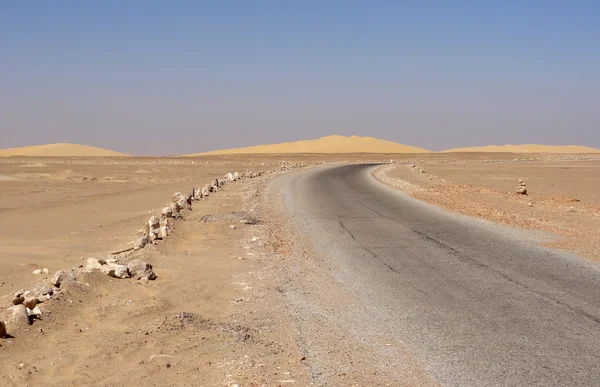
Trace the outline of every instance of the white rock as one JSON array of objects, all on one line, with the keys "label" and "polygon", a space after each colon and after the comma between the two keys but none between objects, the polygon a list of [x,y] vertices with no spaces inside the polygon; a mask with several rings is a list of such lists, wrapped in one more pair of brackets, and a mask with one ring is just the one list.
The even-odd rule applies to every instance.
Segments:
[{"label": "white rock", "polygon": [[43,268],[42,270],[42,274],[45,275],[49,274],[49,269],[47,268]]},{"label": "white rock", "polygon": [[171,218],[173,215],[173,209],[169,206],[165,207],[161,210],[161,215],[166,218]]},{"label": "white rock", "polygon": [[165,239],[169,234],[169,228],[166,226],[161,226],[159,232],[159,236],[161,239]]},{"label": "white rock", "polygon": [[139,238],[134,242],[134,249],[137,250],[143,248],[148,244],[149,240],[148,236],[144,236]]},{"label": "white rock", "polygon": [[90,273],[96,270],[99,270],[102,266],[98,259],[94,258],[88,258],[86,264],[84,268],[84,272],[89,273]]},{"label": "white rock", "polygon": [[66,272],[62,270],[58,270],[54,275],[50,281],[51,283],[57,287],[60,287],[63,283],[76,282],[77,278],[74,272]]},{"label": "white rock", "polygon": [[132,278],[139,279],[145,277],[151,280],[157,279],[153,269],[152,265],[145,262],[139,259],[133,259],[127,266],[127,267]]},{"label": "white rock", "polygon": [[153,216],[149,219],[148,224],[150,228],[151,229],[158,228],[160,224],[160,218],[156,216]]},{"label": "white rock", "polygon": [[12,323],[20,325],[28,325],[29,323],[29,318],[27,313],[27,309],[24,304],[20,304],[12,307],[12,315],[10,321]]},{"label": "white rock", "polygon": [[37,275],[41,275],[42,273],[42,269],[37,269],[33,271],[32,274]]},{"label": "white rock", "polygon": [[115,278],[121,278],[119,279],[129,278],[129,274],[127,266],[123,265],[113,265],[115,266],[111,266],[108,272],[108,275]]},{"label": "white rock", "polygon": [[35,306],[32,310],[29,311],[29,316],[33,316],[37,318],[40,318],[42,315],[42,311],[39,306]]},{"label": "white rock", "polygon": [[229,225],[230,229],[234,230],[235,228],[236,230],[236,226],[234,225],[230,225],[230,227]]}]

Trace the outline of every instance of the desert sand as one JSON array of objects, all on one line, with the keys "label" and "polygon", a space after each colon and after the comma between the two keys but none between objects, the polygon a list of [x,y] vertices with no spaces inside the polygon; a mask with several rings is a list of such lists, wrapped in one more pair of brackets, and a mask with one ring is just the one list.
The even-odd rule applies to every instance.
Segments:
[{"label": "desert sand", "polygon": [[237,154],[296,154],[300,153],[311,154],[326,153],[324,154],[373,153],[425,153],[430,151],[425,149],[401,144],[395,142],[369,137],[331,135],[314,140],[300,141],[276,144],[254,146],[242,148],[228,149],[189,155],[185,156],[212,155]]},{"label": "desert sand", "polygon": [[50,144],[15,148],[0,149],[0,157],[13,156],[35,156],[40,157],[44,156],[59,157],[106,157],[129,156],[127,154],[101,148],[91,146],[66,143],[58,143],[54,144]]},{"label": "desert sand", "polygon": [[[277,206],[281,198],[265,190],[267,182],[295,164],[397,161],[384,169],[386,182],[403,189],[418,198],[455,211],[518,227],[542,230],[556,235],[552,246],[573,250],[593,260],[600,260],[600,189],[597,171],[600,161],[599,155],[513,155],[486,153],[356,154],[323,154],[198,156],[193,158],[87,157],[13,157],[0,159],[0,208],[2,229],[0,259],[0,320],[10,319],[11,293],[45,281],[57,270],[82,266],[90,257],[105,258],[109,252],[130,246],[149,217],[170,201],[174,191],[188,192],[232,171],[278,170],[262,177],[237,181],[199,201],[176,222],[169,238],[133,253],[129,258],[139,258],[152,264],[159,278],[144,285],[133,279],[116,279],[96,271],[81,278],[79,283],[64,285],[59,296],[41,304],[44,318],[17,330],[9,325],[10,338],[0,339],[0,385],[122,386],[129,385],[284,385],[281,381],[295,380],[294,385],[309,385],[311,353],[303,353],[286,292],[295,280],[295,264],[320,273],[323,260],[300,241]],[[353,363],[351,373],[340,373],[333,385],[383,385],[386,375],[372,375],[373,363]],[[529,196],[519,196],[514,192],[519,178],[526,180]],[[346,353],[341,342],[326,343],[341,357]],[[50,275],[33,275],[34,269],[50,268]]]},{"label": "desert sand", "polygon": [[503,146],[495,145],[490,145],[478,147],[465,147],[449,149],[442,152],[450,153],[461,152],[477,152],[500,153],[546,153],[567,154],[596,153],[600,152],[600,149],[593,148],[584,146],[572,145],[557,146],[534,144],[528,144],[512,145],[508,144]]}]

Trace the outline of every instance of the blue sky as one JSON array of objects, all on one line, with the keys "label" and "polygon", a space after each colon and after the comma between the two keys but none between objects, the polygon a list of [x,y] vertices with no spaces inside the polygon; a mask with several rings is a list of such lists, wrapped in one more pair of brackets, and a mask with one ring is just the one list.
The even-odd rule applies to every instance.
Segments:
[{"label": "blue sky", "polygon": [[223,148],[315,138],[331,134],[366,135],[436,150],[460,146],[514,143],[578,144],[600,147],[600,1],[433,1],[352,0],[206,1],[102,1],[0,2],[0,148],[57,142],[83,143],[138,154],[178,154]]}]

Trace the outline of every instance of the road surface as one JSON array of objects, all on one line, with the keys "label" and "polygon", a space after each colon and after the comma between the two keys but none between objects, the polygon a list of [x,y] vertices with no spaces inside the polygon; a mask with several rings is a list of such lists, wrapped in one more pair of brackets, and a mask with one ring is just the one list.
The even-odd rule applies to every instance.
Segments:
[{"label": "road surface", "polygon": [[[271,186],[281,192],[286,210],[318,256],[322,257],[323,269],[334,284],[336,290],[326,290],[316,277],[306,276],[306,285],[290,286],[290,299],[307,352],[312,354],[311,363],[317,381],[327,385],[328,375],[341,366],[348,373],[365,373],[372,367],[392,378],[411,377],[412,368],[405,365],[409,358],[442,386],[600,386],[600,273],[599,266],[563,252],[540,247],[529,234],[472,218],[454,214],[416,200],[375,180],[371,175],[374,165],[349,165],[315,169],[302,173],[290,174],[274,181]],[[347,364],[334,348],[352,340],[372,349],[363,364],[359,352]],[[341,332],[329,349],[324,347],[325,331],[335,326]],[[386,346],[397,348],[393,355],[386,355]],[[328,368],[318,364],[327,361],[338,362]],[[310,327],[310,321],[316,319],[323,325]]]}]

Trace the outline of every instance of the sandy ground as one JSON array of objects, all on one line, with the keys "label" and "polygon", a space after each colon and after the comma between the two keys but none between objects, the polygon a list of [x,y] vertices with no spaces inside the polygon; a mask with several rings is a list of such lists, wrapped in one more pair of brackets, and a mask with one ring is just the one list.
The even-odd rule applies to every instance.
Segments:
[{"label": "sandy ground", "polygon": [[[553,237],[550,246],[574,251],[592,260],[600,261],[600,173],[600,156],[588,155],[532,155],[508,156],[504,154],[457,154],[442,156],[438,154],[401,164],[385,167],[376,172],[375,176],[384,182],[406,191],[417,198],[454,211],[512,226],[549,232]],[[515,194],[519,179],[523,179],[527,187],[528,195]]]},{"label": "sandy ground", "polygon": [[[296,329],[298,316],[291,313],[287,290],[303,288],[301,278],[320,278],[323,262],[299,239],[279,209],[279,196],[265,191],[267,182],[278,174],[235,182],[199,202],[176,223],[172,237],[127,256],[127,260],[139,257],[154,265],[158,278],[144,286],[130,279],[120,280],[96,273],[83,278],[80,284],[67,285],[59,296],[41,305],[44,318],[29,326],[8,329],[13,338],[0,339],[0,385],[200,386],[320,385],[315,371],[327,361],[302,352],[303,334]],[[600,183],[596,173],[600,160],[587,156],[517,156],[496,155],[409,154],[405,155],[324,155],[216,156],[197,158],[0,158],[0,223],[2,227],[0,259],[0,321],[8,318],[11,292],[48,280],[31,272],[45,266],[52,272],[85,264],[84,257],[104,257],[110,252],[129,246],[144,222],[169,202],[174,191],[187,192],[231,171],[281,169],[281,161],[306,163],[395,160],[399,163],[382,169],[379,178],[410,191],[413,195],[448,208],[516,226],[537,227],[563,236],[555,243],[598,259]],[[332,382],[336,385],[386,385],[389,381],[372,371],[359,343],[345,343],[342,351],[334,350],[342,338],[331,332],[332,350],[325,357],[352,359],[354,366],[339,371]],[[519,177],[524,179],[531,193],[525,198],[513,193]],[[425,169],[428,173],[415,173],[412,163]],[[249,219],[258,220],[257,225],[240,222]]]}]

